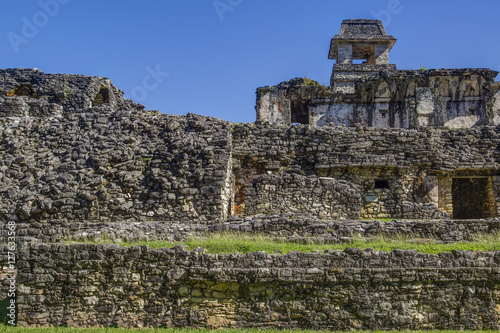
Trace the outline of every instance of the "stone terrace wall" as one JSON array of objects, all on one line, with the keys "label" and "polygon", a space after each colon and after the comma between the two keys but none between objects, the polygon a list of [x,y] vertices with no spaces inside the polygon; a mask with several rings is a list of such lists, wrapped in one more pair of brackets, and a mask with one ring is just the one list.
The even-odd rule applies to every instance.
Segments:
[{"label": "stone terrace wall", "polygon": [[[93,221],[76,222],[62,219],[63,220],[52,220],[43,222],[29,221],[16,223],[16,230],[19,244],[24,247],[25,243],[36,242],[52,243],[72,240],[85,242],[88,241],[101,241],[105,240],[113,242],[125,241],[125,242],[148,241],[166,241],[170,242],[183,241],[196,236],[200,236],[209,231],[208,225],[200,222],[180,221],[136,221],[132,220],[103,222]],[[5,224],[0,221],[0,239],[7,239],[7,230]]]},{"label": "stone terrace wall", "polygon": [[64,117],[40,118],[36,117],[6,118],[0,124],[0,212],[3,219],[23,221],[30,220],[67,219],[72,221],[85,220],[98,220],[103,221],[133,219],[137,221],[146,220],[222,219],[226,217],[229,194],[224,192],[230,177],[231,134],[228,123],[210,118],[192,115],[184,117],[162,115],[158,113],[137,111],[115,111],[108,106],[71,112]]},{"label": "stone terrace wall", "polygon": [[261,252],[246,254],[217,255],[185,251],[181,246],[170,249],[152,250],[144,246],[130,248],[102,245],[84,245],[38,244],[20,252],[18,277],[19,289],[18,304],[20,325],[118,326],[123,327],[261,327],[333,329],[339,330],[364,329],[499,329],[500,252],[479,253],[458,251],[436,255],[396,250],[391,253],[374,251],[350,249],[319,254],[290,253],[286,255],[269,255]]},{"label": "stone terrace wall", "polygon": [[500,219],[476,220],[433,220],[429,221],[413,220],[395,220],[387,222],[376,221],[350,220],[339,221],[319,219],[302,216],[289,215],[283,216],[277,215],[242,218],[234,217],[225,222],[208,226],[208,232],[234,231],[245,233],[259,233],[281,239],[298,242],[324,242],[331,243],[348,242],[361,237],[367,238],[379,236],[394,237],[405,236],[411,238],[426,238],[435,239],[446,243],[450,242],[473,241],[482,235],[494,235],[500,232]]}]

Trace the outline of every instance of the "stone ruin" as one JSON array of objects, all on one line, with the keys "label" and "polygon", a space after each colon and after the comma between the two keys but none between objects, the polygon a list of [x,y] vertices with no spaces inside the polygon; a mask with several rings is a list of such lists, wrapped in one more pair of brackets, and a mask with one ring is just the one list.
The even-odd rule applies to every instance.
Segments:
[{"label": "stone ruin", "polygon": [[105,78],[60,74],[46,74],[38,70],[0,70],[0,111],[5,118],[0,127],[3,139],[0,154],[2,160],[0,210],[6,220],[24,221],[73,220],[122,220],[132,217],[136,220],[200,221],[225,220],[232,216],[252,217],[259,214],[288,213],[297,215],[304,214],[324,219],[402,218],[434,219],[450,217],[456,219],[499,217],[500,180],[498,172],[498,126],[481,126],[451,131],[440,126],[414,129],[382,129],[357,125],[352,127],[296,125],[285,127],[260,121],[256,124],[235,124],[201,116],[172,116],[143,111],[143,106],[123,99],[122,93]]},{"label": "stone ruin", "polygon": [[[457,252],[432,255],[397,250],[390,252],[352,249],[311,254],[293,253],[286,255],[259,253],[220,255],[182,248],[152,250],[145,246],[122,248],[115,245],[59,244],[65,240],[167,240],[173,242],[220,231],[258,232],[289,241],[345,242],[357,236],[392,235],[430,236],[444,242],[472,240],[479,234],[500,231],[500,149],[499,84],[493,81],[497,73],[488,69],[465,69],[402,71],[389,63],[388,56],[395,41],[377,20],[345,20],[339,34],[332,39],[330,58],[336,59],[330,88],[308,79],[294,79],[274,87],[258,88],[257,123],[237,124],[193,114],[183,116],[165,115],[128,100],[107,78],[45,73],[36,69],[0,69],[0,235],[6,240],[10,226],[15,225],[17,246],[18,324],[24,326],[210,327],[238,327],[342,329],[500,329],[500,252]],[[6,271],[0,272],[0,301],[5,298],[9,286]],[[9,247],[2,246],[0,264],[7,267]],[[393,222],[359,220],[391,218]]]},{"label": "stone ruin", "polygon": [[340,33],[332,38],[329,59],[335,59],[331,80],[331,86],[327,87],[309,79],[296,79],[271,87],[257,88],[257,121],[288,125],[297,123],[324,126],[330,125],[363,126],[378,128],[417,128],[424,127],[471,128],[486,125],[496,126],[500,124],[500,85],[493,81],[499,72],[488,69],[445,69],[397,70],[395,65],[389,63],[389,53],[397,40],[387,33],[379,20],[343,20]]},{"label": "stone ruin", "polygon": [[[362,133],[373,131],[378,135],[377,129],[413,129],[420,133],[438,131],[445,129],[475,129],[500,125],[500,84],[494,81],[498,73],[489,69],[475,69],[397,70],[395,65],[389,63],[389,53],[397,40],[386,32],[380,20],[355,19],[343,21],[339,34],[332,38],[329,57],[336,60],[331,77],[331,86],[327,87],[307,78],[297,78],[272,87],[257,88],[257,123],[267,123],[284,125],[299,124],[318,126],[346,126]],[[354,183],[361,186],[362,204],[361,217],[396,217],[395,211],[404,212],[405,207],[388,208],[386,195],[393,195],[404,188],[404,182],[414,189],[407,192],[406,200],[420,203],[435,204],[439,210],[455,218],[481,218],[498,216],[498,176],[494,169],[469,167],[456,165],[447,170],[416,161],[407,169],[385,160],[379,163],[367,162],[351,164],[353,159],[347,159],[344,163],[316,166],[316,174],[340,179],[359,178]],[[364,146],[363,153],[371,154],[380,143],[372,141],[370,134],[368,138],[360,137],[355,145]],[[388,154],[394,143],[381,143]],[[482,198],[480,204],[471,203],[470,198]],[[326,144],[325,151],[336,148],[330,148]],[[408,170],[412,176],[404,176]],[[404,213],[400,217],[410,217]],[[492,152],[497,149],[493,144]],[[443,158],[449,162],[453,159]]]}]

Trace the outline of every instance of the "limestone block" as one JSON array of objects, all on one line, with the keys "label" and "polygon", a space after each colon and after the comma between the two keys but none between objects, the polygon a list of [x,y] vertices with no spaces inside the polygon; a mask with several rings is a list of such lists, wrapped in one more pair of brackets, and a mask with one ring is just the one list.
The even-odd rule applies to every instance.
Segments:
[{"label": "limestone block", "polygon": [[257,110],[258,120],[264,122],[268,122],[278,124],[282,124],[289,125],[291,122],[291,104],[289,100],[285,97],[282,90],[274,89],[266,91],[262,90],[258,97]]},{"label": "limestone block", "polygon": [[431,88],[421,87],[420,88],[416,88],[416,103],[417,101],[416,109],[417,115],[432,115],[434,112],[434,97]]},{"label": "limestone block", "polygon": [[341,125],[349,126],[353,126],[355,117],[354,106],[351,104],[321,104],[310,107],[311,119],[311,124],[318,126],[325,126],[331,123],[336,126]]}]

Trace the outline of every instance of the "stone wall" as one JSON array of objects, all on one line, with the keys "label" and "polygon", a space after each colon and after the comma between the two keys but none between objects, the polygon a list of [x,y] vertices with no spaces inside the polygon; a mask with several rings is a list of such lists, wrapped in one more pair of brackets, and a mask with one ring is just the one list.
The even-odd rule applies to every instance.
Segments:
[{"label": "stone wall", "polygon": [[233,217],[225,222],[212,225],[208,227],[208,232],[225,232],[229,231],[245,233],[260,233],[279,239],[296,242],[336,243],[349,242],[356,238],[388,237],[393,238],[404,237],[414,239],[430,239],[446,243],[468,241],[474,241],[485,235],[494,235],[500,232],[500,219],[474,220],[395,220],[387,222],[362,220],[346,220],[342,221],[334,220],[316,219],[308,216],[286,215],[266,215],[246,218]]},{"label": "stone wall", "polygon": [[245,196],[245,203],[239,203],[239,213],[250,216],[262,213],[284,213],[309,214],[323,218],[336,219],[358,218],[361,207],[361,193],[353,184],[343,181],[338,181],[334,178],[328,178],[308,177],[297,174],[289,174],[285,173],[280,175],[274,174],[264,174],[256,176],[251,182],[246,184],[241,190]]},{"label": "stone wall", "polygon": [[132,219],[136,221],[153,220],[202,220],[227,218],[232,195],[231,134],[231,123],[207,117],[191,115],[182,117],[162,115],[158,112],[143,112],[143,106],[123,98],[123,93],[106,78],[63,74],[46,74],[36,69],[0,69],[0,113],[4,118],[0,125],[0,194],[0,214],[2,219],[16,221],[43,221],[57,219],[102,221]]},{"label": "stone wall", "polygon": [[[494,181],[498,169],[499,151],[490,148],[500,145],[499,127],[486,127],[475,129],[449,131],[436,129],[418,130],[379,129],[360,127],[353,128],[339,127],[312,127],[305,125],[286,127],[275,125],[258,125],[249,124],[234,127],[232,152],[235,178],[235,215],[250,215],[270,212],[269,207],[261,205],[272,202],[272,190],[276,199],[282,198],[292,212],[298,207],[297,203],[289,203],[286,198],[300,193],[300,202],[307,202],[308,212],[320,217],[313,207],[322,207],[323,214],[329,214],[321,195],[314,197],[307,186],[291,186],[285,190],[273,185],[271,179],[278,184],[284,184],[283,179],[303,179],[320,184],[321,179],[332,179],[345,182],[354,196],[362,196],[357,214],[363,218],[406,218],[439,219],[453,214],[451,184],[443,180],[458,177],[486,177],[493,188],[487,202],[498,202],[494,193],[498,193],[498,182]],[[356,204],[338,211],[337,218],[356,216]],[[264,202],[258,200],[260,195],[269,199]],[[490,213],[489,217],[495,217],[496,213]],[[318,186],[318,195],[322,191]],[[344,193],[340,189],[335,193]]]},{"label": "stone wall", "polygon": [[[22,221],[60,219],[109,221],[130,218],[137,220],[222,220],[231,215],[247,215],[288,211],[301,211],[325,218],[387,218],[442,218],[453,211],[446,208],[451,201],[440,201],[446,185],[440,177],[456,177],[455,169],[473,170],[473,176],[490,177],[492,213],[487,217],[494,217],[498,208],[498,186],[497,175],[499,152],[490,148],[499,145],[498,126],[450,132],[445,130],[408,131],[334,127],[312,128],[301,126],[284,127],[277,125],[236,125],[202,116],[179,117],[140,111],[116,111],[104,106],[69,113],[63,117],[8,117],[0,125],[0,177],[2,181],[0,207],[4,219]],[[387,187],[376,185],[382,181],[387,181]]]},{"label": "stone wall", "polygon": [[270,116],[261,120],[267,120],[273,123],[278,124],[287,124],[289,119],[291,119],[291,107],[290,100],[286,99],[283,92],[274,87],[272,88],[265,87],[263,88],[259,88],[257,95],[258,96],[257,103],[257,107],[263,111],[256,117],[260,120],[260,114],[267,114]]},{"label": "stone wall", "polygon": [[194,251],[188,252],[179,246],[172,249],[152,250],[144,246],[128,248],[106,245],[84,245],[38,244],[20,252],[18,278],[19,288],[18,305],[20,326],[54,326],[65,325],[78,327],[99,326],[142,327],[189,327],[220,328],[225,327],[304,328],[346,330],[355,329],[499,329],[498,296],[500,273],[500,257],[498,252],[481,253],[457,251],[432,255],[396,250],[391,253],[356,249],[310,254],[292,252],[285,255],[271,255],[260,252],[245,254],[217,255]]},{"label": "stone wall", "polygon": [[[77,221],[61,219],[62,220],[52,220],[40,222],[30,221],[16,223],[16,234],[19,246],[23,246],[27,243],[33,242],[38,243],[52,243],[68,241],[72,240],[84,242],[89,241],[131,242],[144,241],[162,241],[171,242],[184,241],[192,237],[201,236],[209,231],[207,224],[187,221],[137,221],[133,220],[104,222],[92,221],[77,222]],[[4,222],[0,222],[0,239],[7,239],[7,229]]]},{"label": "stone wall", "polygon": [[78,110],[104,105],[120,110],[143,110],[144,106],[123,98],[123,92],[115,87],[108,78],[92,76],[61,74],[47,74],[38,69],[0,69],[0,115],[4,117],[9,116],[30,117],[49,117],[58,116]]},{"label": "stone wall", "polygon": [[[106,78],[61,74],[45,74],[38,70],[1,70],[0,110],[5,117],[0,125],[0,214],[3,219],[17,221],[65,219],[76,221],[118,221],[131,218],[136,221],[224,220],[231,215],[253,215],[261,213],[302,212],[323,218],[443,218],[453,215],[453,183],[445,179],[461,177],[482,177],[488,185],[487,208],[483,217],[496,217],[498,210],[498,171],[499,151],[491,148],[499,145],[498,127],[485,127],[456,131],[438,129],[414,130],[332,127],[284,126],[275,124],[239,125],[203,116],[171,116],[141,110],[141,106],[123,99],[121,92]],[[301,79],[268,89],[286,92],[294,101],[281,104],[283,116],[289,108],[300,108],[300,101],[332,96],[329,90],[310,80]],[[399,98],[406,98],[402,92],[418,88],[412,81],[438,85],[449,73],[416,74],[408,83],[405,78],[391,77],[391,85],[381,90],[376,79],[363,80],[367,98],[381,91],[392,96],[394,86],[404,87]],[[467,90],[466,80],[479,80],[475,87],[481,87],[479,74],[488,76],[488,71],[464,71],[456,85]],[[453,96],[453,100],[468,98],[464,92]],[[308,113],[301,113],[292,115],[297,122]]]},{"label": "stone wall", "polygon": [[229,124],[212,118],[190,115],[186,117],[168,116],[153,112],[133,111],[116,111],[108,107],[97,107],[69,113],[63,117],[38,118],[34,117],[13,117],[4,119],[0,124],[0,174],[1,186],[0,211],[3,218],[18,221],[34,219],[39,220],[56,219],[109,221],[132,218],[136,220],[203,219],[224,219],[228,211],[221,209],[231,195],[223,192],[230,174],[231,137]]}]

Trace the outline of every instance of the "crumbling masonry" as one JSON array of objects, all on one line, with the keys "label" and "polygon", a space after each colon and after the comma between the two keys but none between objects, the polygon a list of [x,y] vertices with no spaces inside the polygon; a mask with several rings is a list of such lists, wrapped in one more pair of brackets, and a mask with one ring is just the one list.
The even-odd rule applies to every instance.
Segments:
[{"label": "crumbling masonry", "polygon": [[388,35],[379,20],[344,20],[340,32],[332,39],[329,58],[336,60],[331,77],[331,87],[325,87],[309,79],[296,79],[271,87],[257,88],[257,121],[288,125],[295,123],[322,126],[332,125],[361,126],[380,128],[416,128],[425,127],[470,128],[485,125],[500,125],[500,86],[494,80],[498,73],[489,69],[476,69],[396,70],[396,65],[389,64],[389,53],[396,41],[394,37]]},{"label": "crumbling masonry", "polygon": [[[500,231],[500,85],[493,81],[497,73],[488,69],[467,69],[400,71],[387,58],[396,38],[388,35],[378,20],[346,20],[332,41],[330,58],[336,59],[330,88],[307,79],[294,79],[274,87],[258,88],[257,123],[238,124],[191,114],[184,116],[165,115],[124,99],[107,78],[45,73],[36,69],[0,69],[0,235],[5,238],[7,222],[16,224],[18,241],[17,300],[20,325],[118,326],[125,327],[259,327],[340,329],[500,329],[500,253],[456,252],[427,256],[411,251],[350,250],[311,254],[270,255],[263,253],[216,255],[176,248],[155,250],[144,247],[123,248],[109,245],[59,245],[65,239],[181,240],[219,231],[260,232],[288,240],[341,242],[359,235],[434,235],[444,242],[470,240],[478,234]],[[400,219],[389,223],[354,221],[377,218]],[[7,259],[5,246],[0,257],[3,267]],[[0,290],[4,300],[5,283]]]},{"label": "crumbling masonry", "polygon": [[[394,142],[378,141],[379,133],[388,133],[376,129],[414,129],[414,131],[400,133],[444,133],[445,129],[479,129],[486,125],[495,126],[500,125],[500,84],[493,82],[498,72],[487,69],[396,70],[396,66],[389,63],[389,52],[397,40],[387,33],[379,20],[344,20],[339,34],[332,38],[329,59],[336,59],[331,78],[331,87],[325,87],[309,79],[294,79],[272,87],[257,88],[257,121],[264,124],[269,123],[286,125],[303,124],[318,126],[348,126],[353,132],[365,134],[352,140],[352,146],[362,150],[367,155],[379,149],[388,153],[379,163],[373,159],[362,163],[354,163],[352,158],[336,163],[326,163],[315,166],[315,174],[350,181],[361,187],[362,201],[361,217],[409,217],[408,210],[401,204],[405,201],[422,204],[434,204],[439,210],[455,218],[481,218],[498,216],[498,170],[488,168],[460,165],[438,168],[432,163],[415,160],[402,169],[400,164],[387,161]],[[346,143],[343,139],[335,140],[331,140],[332,147],[327,143],[315,158],[338,149],[335,145]],[[461,155],[466,156],[471,151],[463,149]],[[448,163],[453,163],[451,159],[443,158]],[[498,146],[490,146],[493,151]]]}]

